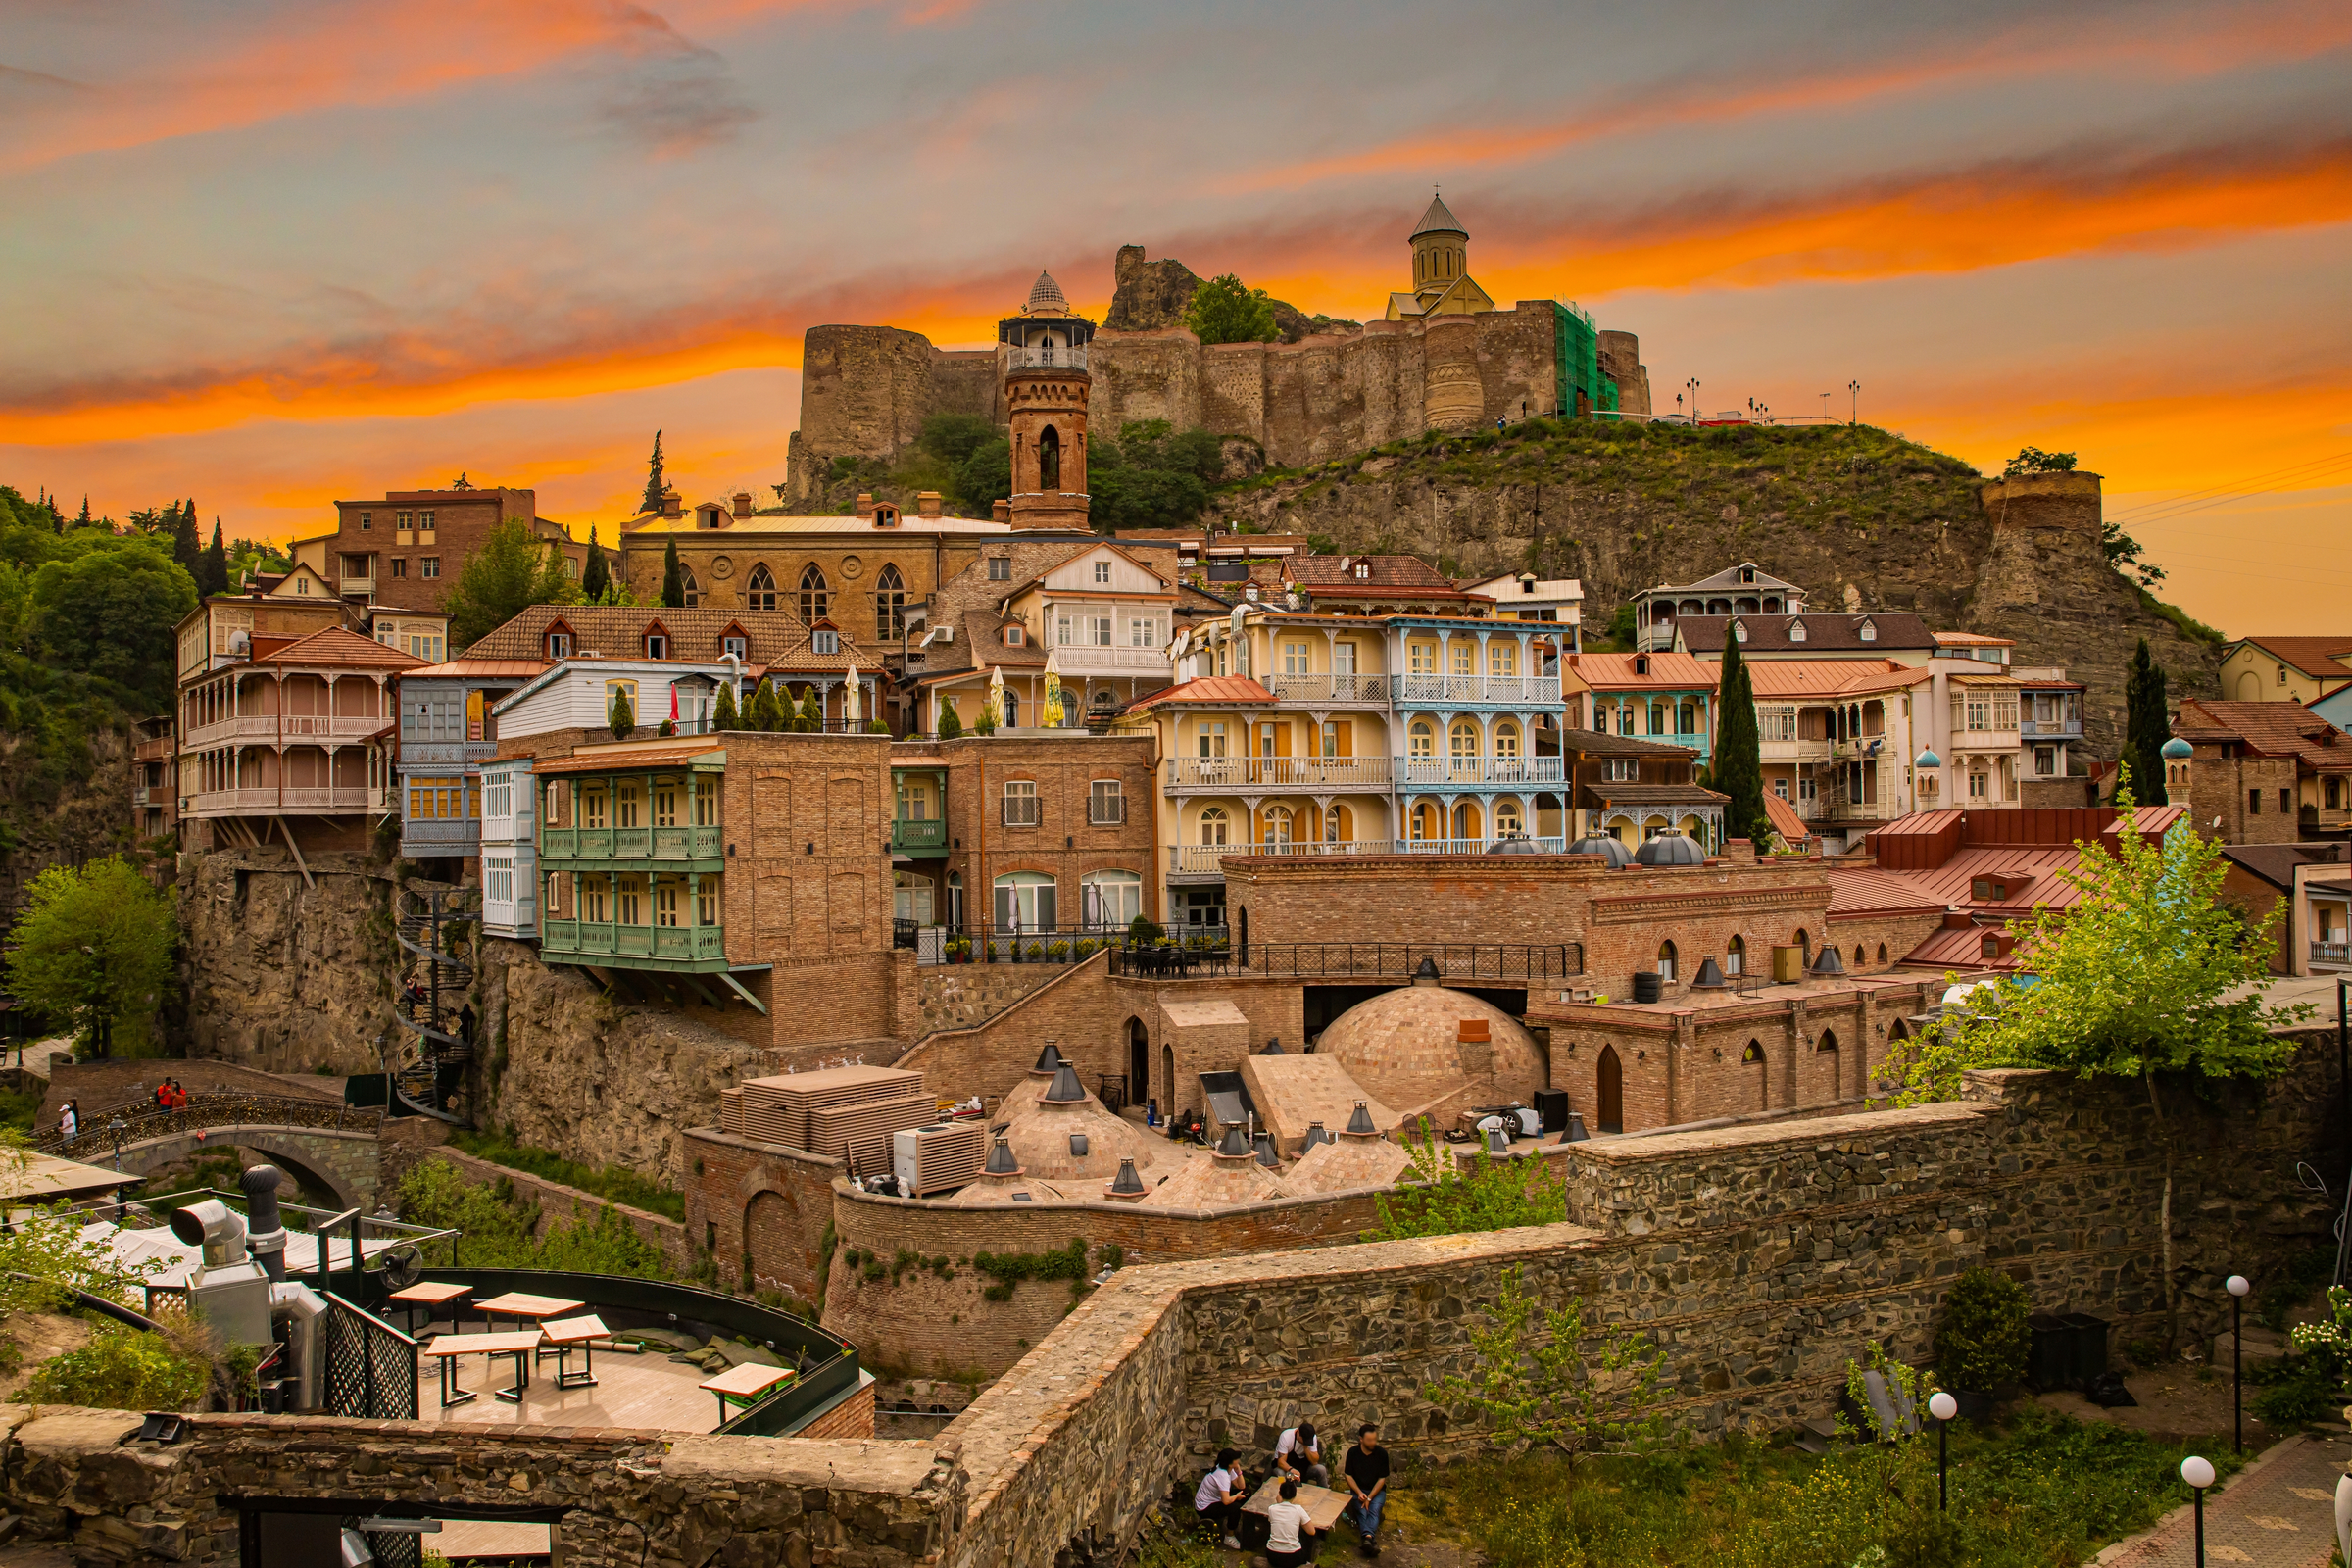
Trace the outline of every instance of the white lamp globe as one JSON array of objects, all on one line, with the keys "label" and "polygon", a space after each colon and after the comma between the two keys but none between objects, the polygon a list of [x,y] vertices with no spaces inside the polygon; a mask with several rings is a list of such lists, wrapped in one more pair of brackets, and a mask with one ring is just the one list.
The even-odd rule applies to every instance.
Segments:
[{"label": "white lamp globe", "polygon": [[2243,1298],[2250,1293],[2250,1282],[2242,1276],[2232,1274],[2226,1282],[2227,1291],[2234,1297]]},{"label": "white lamp globe", "polygon": [[1930,1412],[1937,1421],[1948,1421],[1954,1418],[1958,1412],[1957,1400],[1950,1393],[1939,1391],[1932,1396],[1929,1401]]},{"label": "white lamp globe", "polygon": [[2194,1489],[2201,1491],[2211,1486],[2215,1478],[2214,1466],[2203,1457],[2192,1455],[2183,1460],[2180,1467],[2180,1473],[2184,1482]]}]

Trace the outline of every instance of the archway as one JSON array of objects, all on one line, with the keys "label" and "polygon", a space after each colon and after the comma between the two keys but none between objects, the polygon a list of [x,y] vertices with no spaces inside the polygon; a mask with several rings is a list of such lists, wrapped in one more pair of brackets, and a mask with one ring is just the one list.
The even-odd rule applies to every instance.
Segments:
[{"label": "archway", "polygon": [[1163,1044],[1161,1051],[1161,1076],[1159,1086],[1159,1096],[1164,1102],[1161,1110],[1163,1119],[1175,1115],[1179,1109],[1175,1080],[1175,1065],[1172,1046]]},{"label": "archway", "polygon": [[1604,1133],[1618,1134],[1624,1132],[1622,1102],[1622,1068],[1619,1056],[1611,1046],[1603,1046],[1596,1067],[1596,1091],[1597,1130]]},{"label": "archway", "polygon": [[1670,984],[1676,980],[1678,952],[1675,944],[1670,940],[1662,943],[1657,955],[1657,973],[1662,982]]},{"label": "archway", "polygon": [[757,1242],[762,1238],[782,1239],[792,1234],[790,1205],[779,1193],[771,1189],[757,1193],[743,1210],[739,1258],[741,1279],[750,1286],[782,1284],[776,1267],[778,1260],[761,1256]]},{"label": "archway", "polygon": [[1129,1102],[1133,1103],[1148,1098],[1150,1065],[1149,1030],[1140,1017],[1131,1016],[1126,1025],[1129,1038]]},{"label": "archway", "polygon": [[1745,945],[1742,936],[1735,934],[1728,940],[1724,969],[1727,976],[1739,976],[1744,973]]},{"label": "archway", "polygon": [[1061,461],[1060,438],[1055,427],[1047,424],[1039,435],[1037,445],[1040,466],[1040,491],[1054,494],[1060,490],[1060,465]]},{"label": "archway", "polygon": [[1761,1111],[1769,1108],[1768,1061],[1760,1041],[1750,1039],[1742,1054],[1742,1111]]},{"label": "archway", "polygon": [[1792,941],[1800,950],[1800,956],[1809,967],[1811,960],[1810,938],[1807,930],[1800,928],[1794,934]]},{"label": "archway", "polygon": [[1825,1030],[1817,1044],[1816,1056],[1825,1066],[1830,1098],[1834,1100],[1842,1097],[1844,1090],[1839,1043],[1834,1030]]}]

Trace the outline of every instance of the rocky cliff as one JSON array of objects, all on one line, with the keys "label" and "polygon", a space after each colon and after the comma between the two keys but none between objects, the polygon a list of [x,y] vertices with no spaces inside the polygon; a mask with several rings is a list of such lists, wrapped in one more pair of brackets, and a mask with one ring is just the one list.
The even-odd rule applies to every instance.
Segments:
[{"label": "rocky cliff", "polygon": [[391,923],[392,869],[356,855],[311,855],[308,882],[281,846],[182,855],[177,890],[183,936],[179,967],[187,998],[188,1054],[280,1072],[363,1073],[380,1071],[378,1037],[394,1027],[392,1001],[400,960]]},{"label": "rocky cliff", "polygon": [[2215,691],[2218,648],[2162,612],[2107,563],[2095,533],[2038,527],[1997,527],[1978,495],[1984,477],[1963,462],[1874,428],[1557,424],[1538,419],[1498,432],[1416,437],[1303,470],[1275,471],[1218,492],[1217,521],[1263,531],[1310,534],[1326,551],[1419,554],[1463,577],[1521,570],[1583,580],[1588,637],[1601,635],[1615,609],[1642,587],[1690,580],[1745,560],[1807,588],[1818,610],[1917,610],[1935,626],[2016,638],[2018,663],[2062,665],[2087,685],[2086,729],[2093,752],[2112,757],[2124,717],[2123,671],[2141,636],[2171,676],[2173,698]]},{"label": "rocky cliff", "polygon": [[132,809],[131,739],[124,731],[101,727],[83,737],[67,726],[61,734],[15,729],[0,731],[0,909],[18,910],[29,883],[52,864],[74,864],[119,852],[138,858]]},{"label": "rocky cliff", "polygon": [[[1121,246],[1114,261],[1114,296],[1102,325],[1108,331],[1147,331],[1182,326],[1192,296],[1202,280],[1181,262],[1171,257],[1149,263],[1143,245]],[[1312,334],[1360,330],[1360,323],[1308,316],[1286,302],[1269,299],[1283,343],[1296,343]]]}]

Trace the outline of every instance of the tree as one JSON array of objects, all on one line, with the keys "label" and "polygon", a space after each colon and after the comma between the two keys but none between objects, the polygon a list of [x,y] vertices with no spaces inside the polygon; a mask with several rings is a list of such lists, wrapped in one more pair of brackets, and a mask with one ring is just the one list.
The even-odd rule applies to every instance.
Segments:
[{"label": "tree", "polygon": [[1272,342],[1281,335],[1270,301],[1264,290],[1250,290],[1235,274],[1229,273],[1200,282],[1186,308],[1185,324],[1203,345],[1243,342]]},{"label": "tree", "polygon": [[713,714],[713,728],[720,732],[736,730],[741,727],[742,722],[736,699],[735,682],[731,679],[721,683]]},{"label": "tree", "polygon": [[2005,476],[2071,471],[2077,467],[2077,454],[2049,452],[2028,445],[2022,448],[2017,456],[2010,461],[2005,469]]},{"label": "tree", "polygon": [[445,595],[442,609],[451,616],[449,639],[453,649],[465,648],[533,605],[575,602],[578,591],[569,581],[561,550],[552,543],[537,539],[526,521],[512,518],[493,527]]},{"label": "tree", "polygon": [[616,741],[627,739],[636,726],[636,715],[629,688],[624,684],[617,684],[613,687],[608,717],[609,727]]},{"label": "tree", "polygon": [[71,1026],[86,1040],[93,1057],[109,1054],[115,1022],[150,1008],[170,972],[178,926],[170,900],[124,859],[114,855],[76,868],[57,864],[42,872],[28,890],[26,908],[12,930],[7,964],[12,992],[51,1022]]},{"label": "tree", "polygon": [[677,551],[674,534],[666,540],[661,605],[667,609],[685,609],[685,593],[682,567]]},{"label": "tree", "polygon": [[1402,1145],[1412,1159],[1412,1169],[1393,1191],[1376,1196],[1378,1226],[1362,1235],[1368,1241],[1471,1233],[1555,1223],[1565,1218],[1565,1186],[1542,1159],[1494,1159],[1481,1144],[1466,1173],[1450,1147],[1438,1142],[1424,1118],[1417,1136],[1404,1136]]},{"label": "tree", "polygon": [[955,487],[959,505],[974,515],[986,517],[996,500],[1007,498],[1011,495],[1011,451],[1008,437],[999,436],[978,445],[970,456],[956,467]]},{"label": "tree", "polygon": [[1726,837],[1746,839],[1760,851],[1772,842],[1773,831],[1765,805],[1760,756],[1760,735],[1751,681],[1736,636],[1727,639],[1718,693],[1718,729],[1708,786],[1729,798],[1724,811]]},{"label": "tree", "polygon": [[581,578],[581,592],[589,603],[600,603],[612,581],[610,566],[599,542],[597,528],[592,524],[590,541],[585,564]]},{"label": "tree", "polygon": [[191,497],[182,504],[173,519],[173,558],[176,564],[195,577],[202,549],[197,531],[195,503]]},{"label": "tree", "polygon": [[955,701],[951,696],[941,700],[941,709],[936,721],[936,733],[940,739],[949,740],[960,738],[963,728]]},{"label": "tree", "polygon": [[641,502],[641,513],[658,514],[663,511],[664,475],[662,430],[658,428],[649,463],[649,474]]},{"label": "tree", "polygon": [[2154,663],[2147,641],[2141,638],[2126,674],[2126,740],[2120,756],[2126,776],[2134,790],[2142,792],[2151,805],[2169,804],[2162,751],[2171,734],[2166,671]]},{"label": "tree", "polygon": [[763,732],[774,732],[783,728],[784,721],[774,683],[762,677],[758,686],[751,705],[750,728]]},{"label": "tree", "polygon": [[960,466],[990,441],[1002,438],[1002,430],[993,420],[982,415],[948,413],[929,416],[922,422],[914,444],[919,450],[951,466]]},{"label": "tree", "polygon": [[[1521,1264],[1504,1269],[1498,1299],[1486,1311],[1490,1327],[1468,1329],[1476,1370],[1472,1375],[1448,1374],[1424,1390],[1431,1401],[1453,1399],[1484,1414],[1495,1445],[1509,1448],[1524,1443],[1556,1447],[1565,1455],[1572,1509],[1577,1462],[1588,1455],[1643,1451],[1662,1435],[1660,1375],[1665,1351],[1642,1333],[1610,1332],[1600,1339],[1592,1364],[1588,1366],[1583,1297],[1569,1291],[1560,1309],[1542,1307],[1524,1286]],[[1531,1332],[1531,1320],[1541,1316],[1541,1333]]]},{"label": "tree", "polygon": [[826,717],[820,690],[814,683],[810,683],[805,690],[798,716],[798,730],[803,733],[823,733],[826,728]]},{"label": "tree", "polygon": [[2180,822],[2159,840],[2138,833],[2132,817],[2136,805],[2128,779],[2118,788],[2114,851],[2099,842],[2078,841],[2078,864],[2058,875],[2080,897],[2063,911],[2037,906],[2016,947],[2032,983],[2008,976],[1951,1029],[1929,1036],[1888,1065],[1901,1104],[1957,1098],[1962,1074],[1971,1068],[2029,1067],[2141,1080],[2155,1119],[2165,1167],[2160,1226],[2168,1315],[2178,1329],[2172,1219],[2176,1151],[2166,1129],[2162,1080],[2266,1079],[2285,1071],[2296,1048],[2272,1031],[2309,1014],[2309,1006],[2271,1006],[2257,991],[2231,998],[2231,991],[2265,981],[2280,907],[2250,936],[2221,896],[2230,863],[2219,846]]},{"label": "tree", "polygon": [[227,560],[220,523],[217,516],[210,544],[201,555],[198,566],[192,575],[200,597],[226,593],[229,586]]},{"label": "tree", "polygon": [[1197,518],[1209,503],[1208,487],[1196,473],[1170,469],[1118,466],[1105,469],[1090,466],[1089,481],[1091,487],[1090,519],[1097,531],[1109,532],[1122,528],[1181,526]]},{"label": "tree", "polygon": [[197,604],[194,584],[187,572],[172,561],[163,540],[144,537],[96,535],[71,559],[47,561],[33,575],[28,596],[29,630],[49,662],[121,684],[162,711],[171,705],[176,653],[174,626]]}]

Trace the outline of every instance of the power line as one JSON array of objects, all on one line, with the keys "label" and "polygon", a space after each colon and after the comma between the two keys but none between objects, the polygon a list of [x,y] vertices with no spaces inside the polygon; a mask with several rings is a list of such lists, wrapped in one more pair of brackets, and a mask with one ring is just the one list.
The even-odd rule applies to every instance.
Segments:
[{"label": "power line", "polygon": [[2352,466],[2352,453],[2339,453],[2221,486],[2212,486],[2142,505],[2109,516],[2110,521],[2141,524],[2278,490],[2307,487],[2310,481]]}]

